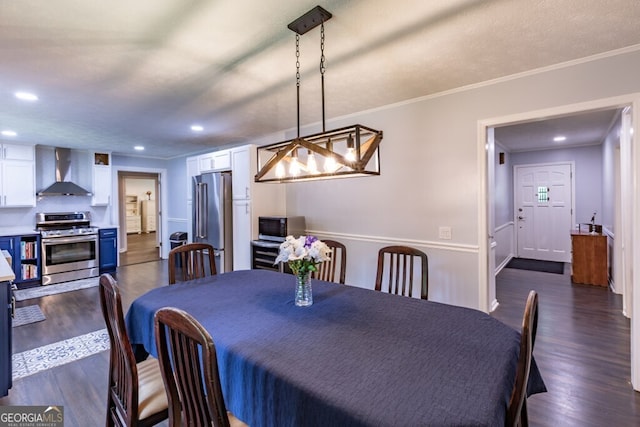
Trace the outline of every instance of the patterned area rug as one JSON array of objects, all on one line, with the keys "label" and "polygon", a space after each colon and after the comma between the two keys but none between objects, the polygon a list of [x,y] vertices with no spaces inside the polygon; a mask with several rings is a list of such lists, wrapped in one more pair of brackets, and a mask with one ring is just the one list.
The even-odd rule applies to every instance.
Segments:
[{"label": "patterned area rug", "polygon": [[31,375],[44,370],[52,368],[78,360],[109,349],[110,347],[108,334],[105,328],[90,333],[43,346],[35,349],[13,354],[12,359],[14,380]]},{"label": "patterned area rug", "polygon": [[15,312],[15,316],[13,319],[12,326],[16,327],[38,322],[45,320],[45,317],[38,305],[29,305],[31,306],[20,307],[16,308]]},{"label": "patterned area rug", "polygon": [[19,301],[67,292],[98,286],[99,282],[99,277],[93,277],[91,278],[83,279],[44,286],[40,286],[27,289],[14,291],[14,296],[18,302]]}]

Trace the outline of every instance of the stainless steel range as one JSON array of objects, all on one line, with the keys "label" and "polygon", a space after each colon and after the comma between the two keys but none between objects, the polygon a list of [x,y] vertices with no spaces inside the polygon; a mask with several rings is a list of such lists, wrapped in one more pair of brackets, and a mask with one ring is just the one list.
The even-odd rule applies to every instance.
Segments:
[{"label": "stainless steel range", "polygon": [[62,213],[36,213],[36,230],[41,232],[42,260],[42,284],[46,285],[85,278],[99,276],[99,253],[98,228],[90,225],[90,212],[64,212]]}]

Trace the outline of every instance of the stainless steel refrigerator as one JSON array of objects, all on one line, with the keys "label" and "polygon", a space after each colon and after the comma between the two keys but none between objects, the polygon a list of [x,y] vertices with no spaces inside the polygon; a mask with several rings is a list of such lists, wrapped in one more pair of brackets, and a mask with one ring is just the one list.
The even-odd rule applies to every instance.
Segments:
[{"label": "stainless steel refrigerator", "polygon": [[207,243],[213,246],[215,250],[217,273],[232,271],[233,267],[232,205],[231,196],[231,172],[215,172],[198,175],[193,177],[193,241]]}]

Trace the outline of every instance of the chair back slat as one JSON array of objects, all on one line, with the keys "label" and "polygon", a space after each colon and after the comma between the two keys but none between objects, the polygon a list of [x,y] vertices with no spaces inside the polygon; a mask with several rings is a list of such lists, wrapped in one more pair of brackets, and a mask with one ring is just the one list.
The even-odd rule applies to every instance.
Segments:
[{"label": "chair back slat", "polygon": [[523,407],[526,408],[526,392],[531,363],[535,331],[537,329],[538,307],[538,295],[535,291],[531,290],[528,296],[524,311],[520,343],[518,362],[516,369],[514,385],[507,411],[506,426],[528,425],[526,409],[523,412]]},{"label": "chair back slat", "polygon": [[423,252],[414,248],[403,246],[387,246],[379,250],[377,272],[376,277],[375,290],[382,291],[398,295],[413,297],[414,283],[417,278],[417,270],[419,264],[420,270],[420,299],[428,299],[428,262],[427,255]]},{"label": "chair back slat", "polygon": [[139,377],[138,368],[125,326],[120,294],[117,284],[111,275],[103,274],[99,280],[99,289],[100,303],[110,341],[110,349],[107,402],[106,426],[149,426],[154,425],[167,418],[168,412],[166,407],[148,415],[143,419],[139,419]]},{"label": "chair back slat", "polygon": [[217,273],[215,263],[215,250],[211,245],[203,243],[189,243],[173,248],[169,254],[169,284],[175,284],[177,280],[184,281],[192,280],[210,275],[214,275]]},{"label": "chair back slat", "polygon": [[174,427],[185,426],[200,426],[229,427],[229,422],[221,388],[214,343],[211,337],[198,321],[186,312],[173,308],[162,308],[155,314],[155,327],[156,341],[163,379],[169,399],[169,424]]},{"label": "chair back slat", "polygon": [[100,290],[100,298],[101,306],[110,341],[109,392],[109,411],[113,413],[106,416],[114,415],[123,425],[129,425],[130,414],[138,414],[138,375],[136,362],[125,327],[120,294],[115,281],[111,275],[105,274],[99,278]]},{"label": "chair back slat", "polygon": [[[314,278],[321,280],[345,284],[346,268],[346,248],[342,243],[332,240],[323,240],[324,243],[331,249],[330,260],[323,262],[318,265],[318,271],[313,274]],[[336,277],[336,272],[338,272],[338,277]]]}]

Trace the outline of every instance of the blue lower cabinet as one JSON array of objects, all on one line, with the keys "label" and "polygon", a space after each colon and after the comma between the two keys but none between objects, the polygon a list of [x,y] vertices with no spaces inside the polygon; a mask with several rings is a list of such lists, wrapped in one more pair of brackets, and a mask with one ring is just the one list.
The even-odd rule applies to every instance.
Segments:
[{"label": "blue lower cabinet", "polygon": [[0,250],[6,250],[13,256],[14,249],[13,248],[15,238],[13,237],[0,237]]},{"label": "blue lower cabinet", "polygon": [[101,274],[107,272],[112,272],[116,271],[118,258],[117,239],[117,228],[106,228],[99,230],[99,269]]},{"label": "blue lower cabinet", "polygon": [[12,268],[16,277],[14,283],[18,285],[25,284],[39,284],[41,280],[41,259],[40,255],[41,243],[39,234],[29,234],[31,235],[11,236],[0,237],[0,250],[7,250],[12,258]]},{"label": "blue lower cabinet", "polygon": [[0,282],[0,397],[6,396],[9,390],[12,386],[12,336],[11,325],[12,321],[11,314],[11,286],[10,282]]}]

